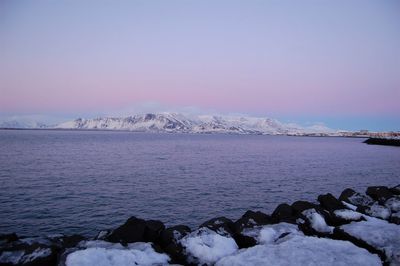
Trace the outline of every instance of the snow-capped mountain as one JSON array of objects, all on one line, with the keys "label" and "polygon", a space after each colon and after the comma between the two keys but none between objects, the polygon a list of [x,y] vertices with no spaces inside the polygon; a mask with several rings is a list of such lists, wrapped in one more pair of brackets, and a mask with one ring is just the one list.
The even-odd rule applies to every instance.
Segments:
[{"label": "snow-capped mountain", "polygon": [[267,118],[244,117],[236,116],[213,116],[209,115],[191,116],[187,116],[175,113],[150,113],[146,114],[140,114],[127,117],[103,117],[92,119],[84,119],[80,118],[75,120],[59,124],[54,128],[65,129],[80,129],[121,130],[144,132],[164,132],[187,133],[221,133],[244,134],[260,134],[283,135],[330,135],[335,134],[335,131],[324,126],[318,125],[307,127],[302,127],[298,125],[279,122],[278,120]]},{"label": "snow-capped mountain", "polygon": [[46,128],[47,126],[43,123],[31,120],[10,120],[6,121],[0,122],[0,128],[6,128],[25,129],[30,129],[34,128],[35,129]]}]

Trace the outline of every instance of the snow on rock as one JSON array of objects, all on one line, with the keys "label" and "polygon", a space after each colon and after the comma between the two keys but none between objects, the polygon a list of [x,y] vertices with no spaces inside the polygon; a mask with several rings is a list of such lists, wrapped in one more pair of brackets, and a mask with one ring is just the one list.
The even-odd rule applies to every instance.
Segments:
[{"label": "snow on rock", "polygon": [[24,250],[10,251],[2,252],[0,256],[0,264],[4,263],[19,264],[26,264],[31,262],[40,258],[44,258],[49,256],[53,253],[52,252],[50,248],[38,248],[33,251],[33,252],[26,254]]},{"label": "snow on rock", "polygon": [[387,208],[376,203],[372,205],[366,208],[365,208],[364,212],[369,215],[375,217],[387,220],[391,216],[391,212],[390,209]]},{"label": "snow on rock", "polygon": [[220,266],[274,265],[275,266],[286,265],[309,265],[322,266],[335,265],[369,266],[382,265],[378,256],[370,253],[363,249],[357,247],[349,242],[313,237],[295,236],[278,244],[258,245],[247,249],[243,249],[232,255],[220,259],[215,265]]},{"label": "snow on rock", "polygon": [[205,133],[223,133],[246,134],[274,134],[303,135],[307,134],[320,135],[336,135],[337,133],[333,130],[323,126],[319,126],[303,127],[298,125],[282,123],[276,120],[267,118],[227,116],[213,116],[207,115],[191,116],[187,116],[180,114],[163,112],[165,113],[158,113],[138,114],[126,117],[101,117],[93,119],[83,119],[81,118],[59,124],[54,128],[69,129],[91,129],[114,130],[144,131],[157,132]]},{"label": "snow on rock", "polygon": [[393,212],[400,212],[400,196],[397,196],[390,198],[385,202],[385,206],[391,210]]},{"label": "snow on rock", "polygon": [[230,255],[234,253],[239,249],[234,239],[229,237],[220,235],[213,231],[207,228],[203,227],[187,235],[180,240],[181,245],[183,246],[188,257],[188,262],[201,264],[211,265],[223,257]]},{"label": "snow on rock", "polygon": [[344,207],[346,207],[351,210],[356,211],[357,207],[357,206],[351,204],[344,201],[341,202],[346,206]]},{"label": "snow on rock", "polygon": [[136,265],[168,265],[169,257],[165,254],[157,253],[152,247],[150,243],[139,242],[130,244],[126,247],[125,247],[120,244],[115,244],[98,240],[96,241],[88,241],[80,245],[80,247],[85,249],[75,251],[69,254],[66,259],[66,266],[113,266]]},{"label": "snow on rock", "polygon": [[246,236],[252,237],[256,240],[258,244],[271,244],[275,242],[284,236],[286,239],[286,236],[303,235],[303,233],[299,230],[297,225],[281,222],[283,223],[261,226],[252,228],[248,228],[243,230],[242,234]]},{"label": "snow on rock", "polygon": [[352,220],[350,221],[357,220],[361,220],[359,219],[363,218],[363,214],[360,213],[352,210],[341,209],[343,210],[338,210],[334,211],[334,214],[338,217],[345,220]]},{"label": "snow on rock", "polygon": [[372,198],[367,195],[364,195],[359,193],[355,193],[353,196],[349,197],[349,202],[354,205],[360,205],[364,206],[373,204],[374,202]]},{"label": "snow on rock", "polygon": [[320,233],[332,233],[334,228],[335,227],[329,226],[327,225],[325,220],[323,216],[320,214],[314,209],[309,209],[302,212],[302,214],[306,217],[310,224],[312,228],[316,231]]},{"label": "snow on rock", "polygon": [[344,225],[339,228],[351,236],[361,240],[365,242],[376,249],[384,252],[387,257],[387,260],[393,265],[400,265],[400,226],[393,224],[387,222],[383,220],[371,217],[365,216],[368,221],[354,222]]},{"label": "snow on rock", "polygon": [[13,264],[17,264],[21,262],[23,257],[25,253],[23,250],[20,250],[16,251],[6,251],[1,253],[0,256],[0,263],[3,264],[8,264],[6,263]]}]

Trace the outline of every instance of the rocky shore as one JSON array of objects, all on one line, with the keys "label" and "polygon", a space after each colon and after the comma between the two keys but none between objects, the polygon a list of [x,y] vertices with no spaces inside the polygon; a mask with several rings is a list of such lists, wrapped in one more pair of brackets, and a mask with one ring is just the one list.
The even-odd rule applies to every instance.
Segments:
[{"label": "rocky shore", "polygon": [[400,146],[400,139],[396,139],[380,138],[368,138],[368,139],[364,141],[364,143],[374,145],[379,145],[396,146]]},{"label": "rocky shore", "polygon": [[62,235],[55,235],[44,237],[20,237],[15,234],[0,235],[0,265],[58,266],[149,265],[168,265],[172,264],[191,265],[361,265],[400,265],[400,185],[390,188],[382,186],[369,187],[365,193],[359,193],[351,189],[345,189],[337,200],[332,194],[319,195],[316,202],[296,201],[290,205],[285,203],[281,204],[270,215],[260,212],[248,211],[236,221],[223,217],[214,218],[201,224],[198,228],[193,230],[185,225],[179,225],[167,228],[160,220],[145,220],[132,216],[122,225],[112,230],[101,231],[95,238],[90,239],[77,235],[68,236]]}]

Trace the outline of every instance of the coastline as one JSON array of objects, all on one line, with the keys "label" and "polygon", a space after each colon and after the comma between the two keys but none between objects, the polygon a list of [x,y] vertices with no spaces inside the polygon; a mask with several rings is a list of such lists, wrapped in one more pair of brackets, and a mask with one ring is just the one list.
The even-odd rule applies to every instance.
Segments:
[{"label": "coastline", "polygon": [[[316,251],[314,259],[325,265],[332,265],[325,261],[329,253],[335,259],[348,259],[355,265],[362,265],[350,259],[355,253],[370,262],[379,260],[383,265],[397,265],[400,261],[400,185],[390,188],[382,186],[368,187],[366,194],[359,193],[351,189],[345,189],[337,200],[332,194],[318,195],[318,204],[305,201],[297,201],[289,205],[283,202],[270,215],[260,212],[248,211],[235,221],[222,217],[217,217],[202,223],[195,231],[183,224],[167,228],[160,220],[145,220],[134,217],[129,218],[124,224],[114,229],[101,231],[95,238],[88,238],[78,235],[67,236],[57,235],[42,237],[19,237],[15,234],[0,235],[0,265],[62,265],[69,266],[90,264],[79,264],[82,260],[107,254],[112,257],[124,251],[127,256],[133,252],[138,252],[154,265],[166,265],[170,263],[186,265],[228,265],[234,260],[241,266],[245,255],[261,263],[267,259],[271,259],[257,253],[255,249],[262,249],[266,252],[285,249],[287,244],[300,251],[308,245],[322,247],[326,246],[326,255],[324,250]],[[353,251],[351,256],[344,254],[340,256],[334,252],[336,248]],[[283,262],[295,258],[278,256],[274,260]],[[139,265],[150,265],[141,263],[138,259]]]}]

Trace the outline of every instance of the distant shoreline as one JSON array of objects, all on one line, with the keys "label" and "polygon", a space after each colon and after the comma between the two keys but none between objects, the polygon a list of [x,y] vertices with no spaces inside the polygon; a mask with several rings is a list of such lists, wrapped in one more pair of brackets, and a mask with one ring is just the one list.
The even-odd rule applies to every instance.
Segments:
[{"label": "distant shoreline", "polygon": [[362,138],[367,139],[371,137],[367,136],[353,136],[331,135],[304,134],[303,135],[283,134],[258,134],[244,133],[240,134],[240,133],[216,132],[183,132],[153,131],[138,131],[126,130],[120,129],[122,130],[110,129],[77,129],[73,128],[69,129],[65,128],[0,128],[0,130],[10,131],[15,130],[26,131],[30,130],[35,131],[77,131],[86,132],[84,131],[91,132],[122,132],[139,133],[162,134],[174,134],[197,135],[238,135],[242,136],[246,135],[255,136],[278,136],[301,137],[328,137],[351,138]]}]

